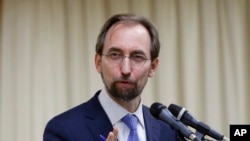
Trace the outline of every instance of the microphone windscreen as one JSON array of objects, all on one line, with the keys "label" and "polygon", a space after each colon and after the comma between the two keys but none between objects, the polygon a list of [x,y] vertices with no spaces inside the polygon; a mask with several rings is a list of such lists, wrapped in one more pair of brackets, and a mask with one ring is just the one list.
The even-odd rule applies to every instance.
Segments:
[{"label": "microphone windscreen", "polygon": [[167,107],[157,102],[156,102],[152,104],[150,108],[150,111],[153,116],[158,119],[160,114],[162,110],[163,109]]},{"label": "microphone windscreen", "polygon": [[176,117],[178,117],[178,115],[182,109],[183,108],[175,104],[170,104],[168,108],[171,113]]}]

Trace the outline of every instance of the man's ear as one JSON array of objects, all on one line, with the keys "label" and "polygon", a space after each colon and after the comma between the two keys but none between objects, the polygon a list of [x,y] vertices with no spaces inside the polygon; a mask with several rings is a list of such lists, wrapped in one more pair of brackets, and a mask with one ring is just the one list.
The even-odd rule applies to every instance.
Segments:
[{"label": "man's ear", "polygon": [[97,72],[101,73],[101,55],[97,54],[95,56],[95,65]]},{"label": "man's ear", "polygon": [[151,64],[151,68],[150,68],[148,76],[151,77],[153,77],[154,76],[157,69],[158,68],[159,58],[157,58],[153,60]]}]

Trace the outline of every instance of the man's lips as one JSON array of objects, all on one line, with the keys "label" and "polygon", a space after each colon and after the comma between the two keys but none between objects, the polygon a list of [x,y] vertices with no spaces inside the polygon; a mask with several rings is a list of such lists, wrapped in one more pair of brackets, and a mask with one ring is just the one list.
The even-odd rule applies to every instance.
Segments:
[{"label": "man's lips", "polygon": [[118,81],[120,83],[131,83],[132,85],[132,82],[130,81],[124,80]]},{"label": "man's lips", "polygon": [[119,81],[115,83],[118,85],[116,86],[127,87],[134,87],[135,85],[135,84],[129,81]]}]

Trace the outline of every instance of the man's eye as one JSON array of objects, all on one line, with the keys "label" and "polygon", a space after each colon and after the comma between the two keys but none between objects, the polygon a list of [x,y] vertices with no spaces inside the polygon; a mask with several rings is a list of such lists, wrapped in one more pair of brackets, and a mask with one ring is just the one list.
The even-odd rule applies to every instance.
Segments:
[{"label": "man's eye", "polygon": [[134,55],[130,57],[133,59],[133,60],[138,62],[146,60],[145,59],[145,57],[141,55]]},{"label": "man's eye", "polygon": [[114,53],[110,53],[109,56],[108,54],[109,58],[113,59],[117,59],[121,57],[121,54],[113,52]]}]

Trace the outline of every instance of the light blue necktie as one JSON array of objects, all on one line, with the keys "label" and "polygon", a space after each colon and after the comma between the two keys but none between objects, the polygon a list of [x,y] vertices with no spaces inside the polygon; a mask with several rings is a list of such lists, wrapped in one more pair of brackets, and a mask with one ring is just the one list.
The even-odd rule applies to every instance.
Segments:
[{"label": "light blue necktie", "polygon": [[130,132],[128,138],[128,140],[126,141],[139,141],[139,139],[137,131],[137,124],[138,120],[136,116],[131,114],[128,114],[122,118],[122,121],[130,128]]}]

